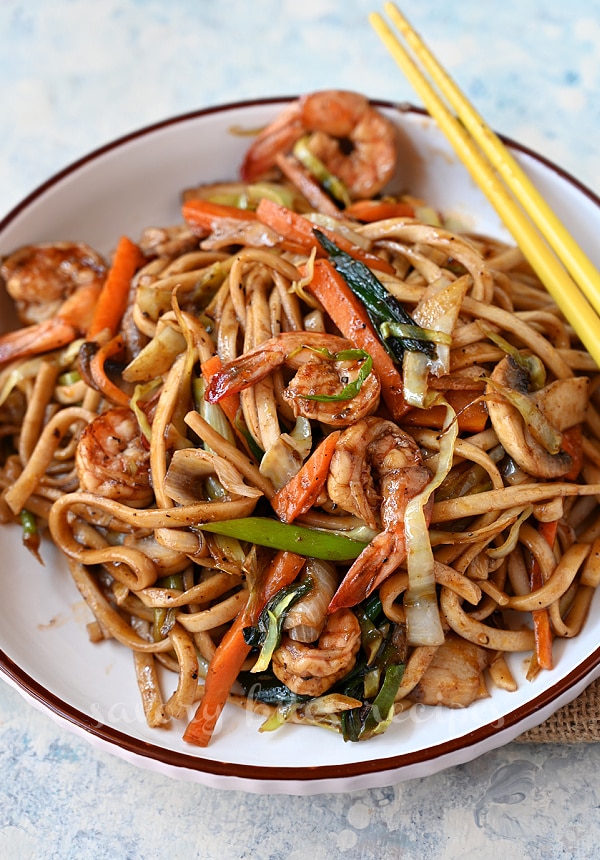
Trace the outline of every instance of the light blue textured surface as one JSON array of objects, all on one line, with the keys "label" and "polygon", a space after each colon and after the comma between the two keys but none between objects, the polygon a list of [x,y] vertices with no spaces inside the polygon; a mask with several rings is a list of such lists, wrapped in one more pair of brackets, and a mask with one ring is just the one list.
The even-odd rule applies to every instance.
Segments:
[{"label": "light blue textured surface", "polygon": [[[487,858],[496,855],[549,860],[597,857],[600,746],[509,745],[470,764],[389,789],[308,798],[251,796],[177,783],[98,752],[26,704],[16,692],[0,684],[0,860],[7,858],[111,858],[202,858],[206,860],[323,860],[327,858]],[[51,173],[105,141],[165,117],[216,103],[330,87],[354,88],[373,96],[408,101],[416,100],[366,22],[372,0],[228,0],[2,0],[0,7],[0,190],[0,216]],[[564,5],[540,0],[407,0],[403,8],[490,123],[502,132],[541,152],[600,193],[600,1],[574,0]]]}]

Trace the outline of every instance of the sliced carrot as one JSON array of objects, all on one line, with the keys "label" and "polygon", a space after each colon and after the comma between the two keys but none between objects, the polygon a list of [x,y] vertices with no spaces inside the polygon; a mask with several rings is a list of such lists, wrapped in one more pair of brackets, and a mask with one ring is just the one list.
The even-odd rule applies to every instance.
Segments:
[{"label": "sliced carrot", "polygon": [[102,332],[107,330],[110,336],[115,334],[127,306],[131,281],[134,275],[145,259],[139,247],[126,236],[120,236],[107,277],[99,296],[87,334],[89,340],[96,339]]},{"label": "sliced carrot", "polygon": [[207,673],[204,695],[195,714],[185,730],[183,738],[186,742],[204,747],[209,743],[218,719],[224,707],[231,689],[250,651],[243,637],[244,627],[254,625],[266,603],[283,587],[293,582],[305,563],[305,558],[290,552],[278,552],[265,572],[257,589],[251,594],[246,608],[240,612],[219,644],[210,662]]},{"label": "sliced carrot", "polygon": [[243,611],[238,615],[219,644],[212,658],[207,672],[204,695],[194,716],[186,728],[182,739],[189,743],[204,747],[209,743],[216,724],[232,687],[250,650],[250,646],[245,643],[243,632],[246,622]]},{"label": "sliced carrot", "polygon": [[[275,231],[285,239],[303,248],[305,253],[310,253],[312,249],[316,248],[318,257],[325,254],[313,231],[315,226],[308,219],[289,209],[266,198],[262,198],[257,208],[256,213],[260,221]],[[370,267],[394,275],[394,269],[391,264],[379,257],[366,251],[353,243],[345,237],[324,227],[319,226],[320,231],[341,249]]]},{"label": "sliced carrot", "polygon": [[271,503],[279,518],[285,522],[290,523],[299,516],[307,512],[315,503],[327,479],[329,467],[337,441],[341,431],[335,431],[326,436],[296,474],[271,498]]},{"label": "sliced carrot", "polygon": [[[553,668],[552,637],[552,633],[549,614],[547,608],[537,609],[532,611],[532,618],[534,631],[535,647],[535,653],[538,665],[543,669],[549,670]],[[541,587],[541,573],[539,576],[535,575],[536,569],[539,573],[539,565],[534,561],[531,572],[531,584],[532,590]]]},{"label": "sliced carrot", "polygon": [[565,451],[572,457],[573,463],[571,469],[563,477],[564,480],[571,481],[575,481],[581,470],[583,462],[583,433],[580,425],[576,425],[562,432],[561,449]]},{"label": "sliced carrot", "polygon": [[[242,209],[229,205],[216,203],[201,199],[192,199],[185,202],[182,207],[182,212],[184,219],[193,231],[202,237],[219,230],[226,233],[226,225],[237,224],[243,227],[244,223],[251,224],[259,223],[255,211]],[[260,244],[270,247],[278,246],[285,250],[295,253],[306,253],[305,243],[300,244],[281,236],[275,231],[263,224],[261,229]],[[241,242],[243,237],[234,231],[232,238],[232,244],[236,244],[236,237]]]},{"label": "sliced carrot", "polygon": [[558,530],[558,520],[554,520],[549,522],[539,522],[537,527],[539,532],[544,538],[551,548],[554,546]]},{"label": "sliced carrot", "polygon": [[[236,422],[240,406],[240,400],[239,395],[234,393],[221,398],[219,404],[233,428],[236,429]],[[201,364],[201,370],[203,378],[208,386],[214,375],[222,369],[222,361],[218,355],[214,355],[209,359]]]},{"label": "sliced carrot", "polygon": [[[456,413],[460,432],[475,433],[481,432],[485,427],[489,416],[485,404],[480,398],[478,393],[471,391],[451,390],[444,392],[444,396]],[[441,429],[446,417],[446,408],[442,406],[434,406],[429,409],[414,408],[402,420],[405,425],[418,426]]]},{"label": "sliced carrot", "polygon": [[204,361],[201,365],[201,369],[202,375],[206,383],[208,383],[214,374],[222,368],[222,361],[219,355],[215,354],[210,358]]},{"label": "sliced carrot", "polygon": [[208,200],[200,199],[193,199],[185,202],[182,207],[182,213],[185,220],[191,228],[202,230],[205,234],[213,231],[222,219],[232,219],[240,221],[257,221],[255,212],[230,205],[216,203]]},{"label": "sliced carrot", "polygon": [[321,259],[315,260],[313,278],[306,288],[318,299],[342,334],[359,348],[364,350],[372,357],[374,370],[380,380],[384,402],[395,419],[400,419],[410,408],[405,402],[402,394],[403,384],[401,375],[383,346],[372,326],[363,305],[329,261]]},{"label": "sliced carrot", "polygon": [[[549,612],[547,608],[532,611],[535,643],[535,652],[538,665],[544,669],[553,669],[552,639],[553,639]],[[558,520],[538,523],[538,530],[551,548],[555,544],[558,527]],[[535,558],[532,558],[530,569],[530,585],[532,590],[538,589],[544,585],[540,566]]]},{"label": "sliced carrot", "polygon": [[406,217],[411,218],[415,218],[415,211],[414,206],[408,203],[404,202],[380,201],[376,200],[360,200],[353,203],[345,209],[343,214],[359,221],[368,222],[372,222],[394,218]]}]

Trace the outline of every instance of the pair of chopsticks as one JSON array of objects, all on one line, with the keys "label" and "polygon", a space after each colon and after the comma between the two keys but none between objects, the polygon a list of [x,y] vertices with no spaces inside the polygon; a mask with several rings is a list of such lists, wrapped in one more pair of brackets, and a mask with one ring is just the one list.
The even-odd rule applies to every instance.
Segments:
[{"label": "pair of chopsticks", "polygon": [[[600,274],[551,209],[500,139],[489,127],[435,58],[393,2],[389,2],[383,7],[406,42],[406,48],[378,12],[369,16],[370,22],[475,181],[492,204],[542,282],[595,361],[600,365]],[[407,47],[411,49],[422,70],[408,52]]]}]

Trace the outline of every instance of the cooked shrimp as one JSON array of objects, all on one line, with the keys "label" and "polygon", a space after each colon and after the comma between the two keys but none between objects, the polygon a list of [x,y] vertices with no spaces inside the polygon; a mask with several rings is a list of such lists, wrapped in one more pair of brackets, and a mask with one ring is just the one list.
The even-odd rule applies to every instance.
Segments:
[{"label": "cooked shrimp", "polygon": [[72,341],[89,327],[97,299],[106,277],[106,266],[100,255],[84,243],[61,242],[24,246],[3,261],[0,271],[8,292],[15,301],[19,318],[25,327],[0,336],[0,363],[61,348]]},{"label": "cooked shrimp", "polygon": [[153,497],[149,469],[149,451],[144,445],[136,417],[132,411],[125,407],[117,407],[101,413],[84,429],[76,448],[76,465],[81,491],[94,493],[106,498],[123,502],[133,507],[144,507],[151,503]]},{"label": "cooked shrimp", "polygon": [[102,287],[106,274],[106,264],[99,254],[85,243],[58,242],[24,246],[5,259],[0,267],[0,274],[5,282],[7,291],[14,300],[19,318],[23,325],[32,325],[57,316],[65,300],[83,287],[95,284]]},{"label": "cooked shrimp", "polygon": [[284,364],[298,371],[282,394],[296,415],[335,427],[345,427],[374,412],[379,403],[380,385],[378,378],[372,371],[364,380],[356,394],[350,398],[321,401],[313,397],[339,397],[345,387],[356,380],[363,362],[361,358],[338,358],[339,354],[353,348],[350,342],[338,336],[317,332],[286,332],[270,339],[227,364],[213,376],[206,393],[206,399],[214,404],[229,394],[236,393],[257,383]]},{"label": "cooked shrimp", "polygon": [[431,478],[431,474],[423,463],[419,448],[412,438],[389,420],[368,417],[342,432],[332,458],[327,488],[330,499],[345,510],[362,518],[370,528],[383,527],[381,531],[363,551],[349,569],[329,606],[330,611],[355,605],[367,596],[400,565],[406,556],[404,517],[408,502],[422,491]]},{"label": "cooked shrimp", "polygon": [[352,669],[361,644],[361,632],[357,618],[350,610],[342,609],[329,616],[315,647],[291,640],[288,636],[283,636],[281,645],[275,650],[272,659],[272,668],[276,677],[297,695],[319,696],[331,687]]},{"label": "cooked shrimp", "polygon": [[303,135],[310,134],[309,148],[331,173],[342,181],[353,198],[367,198],[377,194],[392,177],[396,163],[396,143],[394,125],[363,96],[353,92],[337,90],[327,90],[306,95],[286,107],[276,120],[261,132],[247,153],[241,169],[243,179],[252,182],[266,175],[275,166],[278,155],[290,152],[294,145]]}]

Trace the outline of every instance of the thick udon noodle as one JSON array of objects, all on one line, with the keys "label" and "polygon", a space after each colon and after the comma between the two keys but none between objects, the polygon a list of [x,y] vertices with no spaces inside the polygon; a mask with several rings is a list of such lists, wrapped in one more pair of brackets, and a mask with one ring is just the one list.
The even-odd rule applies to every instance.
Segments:
[{"label": "thick udon noodle", "polygon": [[[318,332],[340,333],[309,289],[313,257],[274,247],[244,247],[227,240],[199,241],[186,227],[151,230],[144,238],[147,261],[134,277],[124,329],[130,363],[116,384],[130,397],[137,386],[138,405],[135,414],[67,371],[77,368],[77,351],[70,347],[12,361],[2,371],[3,519],[10,522],[26,510],[41,526],[49,522],[52,539],[67,557],[71,573],[95,618],[89,627],[92,641],[113,639],[130,649],[149,726],[189,718],[204,692],[204,678],[221,640],[245,606],[252,586],[276,552],[251,541],[201,530],[200,525],[259,515],[276,519],[270,501],[333,427],[314,418],[298,421],[286,389],[296,371],[283,362],[239,393],[238,427],[232,425],[218,403],[205,403],[199,367],[219,355],[222,366],[292,332],[303,332],[308,347]],[[455,441],[449,470],[429,507],[429,538],[444,644],[412,644],[406,637],[407,564],[403,559],[375,590],[382,607],[376,623],[404,641],[404,671],[393,697],[396,712],[416,701],[458,705],[447,688],[448,677],[468,686],[466,704],[484,694],[483,670],[494,683],[512,690],[517,686],[505,656],[516,651],[528,655],[530,678],[540,669],[532,617],[543,614],[552,639],[576,636],[583,624],[599,577],[600,420],[595,403],[599,372],[517,250],[486,238],[456,234],[407,216],[364,224],[346,218],[345,225],[362,247],[390,263],[393,272],[377,273],[388,291],[412,314],[431,284],[467,279],[449,352],[449,372],[430,378],[431,389],[455,405],[461,429]],[[491,390],[486,383],[506,358],[507,343],[527,357],[536,356],[550,382],[589,377],[580,441],[581,467],[568,477],[533,477],[508,454],[485,410],[503,402],[503,389]],[[343,653],[350,635],[343,624],[322,638],[328,600],[324,599],[316,640],[304,644],[305,669],[284,661],[283,678],[300,678],[299,694],[284,715],[291,720],[311,722],[302,684],[312,680],[322,659],[331,666],[341,654],[342,678],[365,659],[365,632],[351,654]],[[403,523],[382,525],[379,513],[383,478],[374,462],[364,462],[362,474],[370,489],[375,528],[367,531],[363,519],[330,500],[325,482],[311,507],[299,515],[296,525],[368,540],[383,529],[403,529]],[[441,408],[409,410],[394,420],[384,400],[376,397],[369,408],[369,420],[391,421],[414,441],[424,465],[434,474],[442,456]],[[315,696],[331,693],[329,704],[311,721],[337,724],[344,708],[357,705],[332,669]],[[229,699],[269,715],[283,711],[275,704],[232,688]],[[326,562],[334,592],[351,562]],[[86,428],[90,428],[82,465],[76,466],[76,453]],[[247,672],[257,657],[251,650],[242,668]],[[553,524],[550,544],[539,524]],[[161,666],[177,674],[177,684],[170,683]],[[315,367],[332,361],[314,352]],[[282,478],[280,467],[285,458],[293,464]],[[453,659],[467,664],[466,681]],[[82,487],[81,468],[92,474]],[[468,406],[481,422],[470,423]],[[131,445],[132,458],[120,456]]]}]

